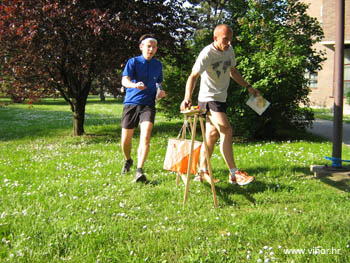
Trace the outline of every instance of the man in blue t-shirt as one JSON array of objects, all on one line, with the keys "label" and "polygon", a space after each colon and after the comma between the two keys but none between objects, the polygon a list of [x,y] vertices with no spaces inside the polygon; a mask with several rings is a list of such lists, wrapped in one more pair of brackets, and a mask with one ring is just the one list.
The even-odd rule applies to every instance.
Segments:
[{"label": "man in blue t-shirt", "polygon": [[131,156],[132,140],[134,131],[140,123],[140,140],[138,150],[137,170],[135,175],[134,182],[145,182],[147,179],[142,170],[148,154],[150,146],[150,141],[151,133],[154,123],[156,111],[155,106],[155,101],[165,96],[165,92],[161,88],[161,84],[163,80],[162,65],[160,61],[154,58],[158,48],[157,41],[153,35],[146,34],[141,37],[139,47],[142,53],[142,55],[129,59],[123,72],[122,84],[126,89],[122,119],[122,129],[121,144],[125,162],[122,169],[123,174],[128,173],[133,163]]}]

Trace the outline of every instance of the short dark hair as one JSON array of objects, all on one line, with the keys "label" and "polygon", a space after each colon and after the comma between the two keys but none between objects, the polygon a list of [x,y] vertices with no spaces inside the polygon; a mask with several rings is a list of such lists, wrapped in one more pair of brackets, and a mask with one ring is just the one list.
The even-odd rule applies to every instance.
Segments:
[{"label": "short dark hair", "polygon": [[153,34],[146,34],[142,35],[139,39],[139,43],[140,45],[142,41],[147,38],[155,38],[155,35]]}]

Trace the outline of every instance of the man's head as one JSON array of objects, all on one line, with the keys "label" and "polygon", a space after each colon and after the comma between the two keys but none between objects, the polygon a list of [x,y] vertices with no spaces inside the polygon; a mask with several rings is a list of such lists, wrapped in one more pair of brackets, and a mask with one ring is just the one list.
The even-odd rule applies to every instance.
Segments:
[{"label": "man's head", "polygon": [[139,40],[139,47],[142,53],[143,57],[147,60],[149,60],[156,54],[158,46],[157,45],[157,41],[154,36],[155,35],[150,34],[146,34],[146,35],[141,36]]},{"label": "man's head", "polygon": [[214,46],[217,50],[222,51],[226,51],[230,47],[232,38],[233,38],[233,32],[231,28],[228,25],[224,24],[220,24],[214,29],[214,33],[213,37],[214,41]]}]

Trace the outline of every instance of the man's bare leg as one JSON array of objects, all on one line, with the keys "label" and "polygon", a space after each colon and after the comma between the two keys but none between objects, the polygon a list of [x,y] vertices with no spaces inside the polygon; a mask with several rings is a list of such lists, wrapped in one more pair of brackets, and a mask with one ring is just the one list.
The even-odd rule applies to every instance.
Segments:
[{"label": "man's bare leg", "polygon": [[237,169],[236,165],[235,165],[233,152],[232,145],[232,128],[229,122],[226,114],[222,112],[215,112],[211,111],[211,116],[209,116],[212,124],[216,127],[220,134],[220,151],[223,156],[227,166],[230,171],[229,179],[229,183],[233,184],[244,185],[248,184],[254,180],[254,176],[250,176],[245,172]]},{"label": "man's bare leg", "polygon": [[153,126],[153,123],[148,121],[145,121],[140,124],[140,140],[138,150],[138,161],[137,168],[143,168],[145,162],[149,151],[150,146],[150,142],[151,134]]},{"label": "man's bare leg", "polygon": [[229,169],[236,168],[235,161],[234,163],[234,158],[232,146],[232,128],[228,120],[226,113],[222,112],[218,112],[210,111],[211,114],[209,115],[210,123],[216,128],[220,135],[220,150],[223,157],[227,166]]},{"label": "man's bare leg", "polygon": [[[207,143],[208,151],[209,158],[211,158],[212,154],[214,150],[215,144],[218,138],[219,138],[219,134],[217,130],[214,125],[213,126],[209,119],[207,116],[206,123],[206,135],[205,133]],[[207,162],[205,152],[205,147],[203,146],[202,145],[200,157],[200,162],[199,169],[202,170],[206,170],[207,168]]]},{"label": "man's bare leg", "polygon": [[125,160],[129,160],[131,157],[132,140],[134,132],[134,129],[127,129],[123,128],[122,130],[121,143],[122,150]]},{"label": "man's bare leg", "polygon": [[121,139],[121,143],[122,151],[124,156],[125,162],[122,169],[122,174],[124,174],[128,172],[133,163],[133,162],[131,159],[132,140],[134,132],[134,129],[127,129],[123,128],[122,131]]}]

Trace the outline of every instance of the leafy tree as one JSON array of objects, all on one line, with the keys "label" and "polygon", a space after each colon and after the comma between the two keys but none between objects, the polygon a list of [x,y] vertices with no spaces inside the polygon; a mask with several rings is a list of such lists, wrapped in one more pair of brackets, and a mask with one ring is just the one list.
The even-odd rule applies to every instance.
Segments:
[{"label": "leafy tree", "polygon": [[[321,68],[321,64],[324,60],[323,53],[313,49],[313,44],[321,40],[323,36],[322,30],[316,19],[307,15],[307,5],[296,0],[280,0],[276,1],[266,0],[255,1],[231,0],[225,7],[225,22],[233,28],[234,36],[232,44],[236,52],[237,67],[247,81],[251,82],[255,88],[258,88],[271,103],[269,109],[260,117],[245,104],[248,98],[248,93],[231,80],[227,102],[229,106],[227,112],[236,134],[248,137],[263,138],[276,137],[279,131],[292,128],[303,129],[309,125],[313,119],[313,114],[309,107],[307,80],[304,75],[305,71],[315,72]],[[194,51],[212,42],[212,30],[200,29],[191,46]],[[194,60],[193,58],[190,62],[193,66]],[[186,80],[180,85],[184,86]]]},{"label": "leafy tree", "polygon": [[202,28],[206,28],[212,31],[215,27],[218,23],[219,24],[223,23],[227,14],[226,9],[227,5],[229,4],[230,0],[189,0],[188,3],[195,7],[197,18],[197,22],[194,26],[194,28],[198,28],[199,25]]},{"label": "leafy tree", "polygon": [[259,1],[248,1],[248,10],[238,18],[237,14],[241,9],[237,10],[236,5],[231,4],[230,9],[232,16],[230,20],[236,22],[231,24],[236,35],[235,41],[233,44],[236,48],[238,67],[247,80],[255,85],[271,103],[270,107],[261,117],[256,114],[245,105],[247,98],[247,93],[232,83],[228,104],[232,105],[229,112],[230,118],[236,127],[236,131],[247,136],[265,138],[277,136],[279,130],[294,128],[303,129],[309,125],[314,118],[310,108],[308,96],[310,91],[307,85],[308,81],[305,77],[305,71],[315,72],[321,68],[321,64],[324,60],[323,52],[317,52],[312,46],[323,38],[323,31],[315,18],[311,18],[307,13],[307,5],[296,0],[286,0],[278,1],[263,0]]},{"label": "leafy tree", "polygon": [[1,81],[6,84],[6,91],[22,98],[35,98],[59,93],[70,106],[73,113],[73,135],[82,135],[84,131],[85,106],[93,81],[120,83],[116,80],[121,78],[118,74],[128,58],[139,54],[138,45],[138,40],[141,35],[147,33],[152,33],[156,34],[161,46],[159,53],[163,54],[175,51],[174,46],[181,45],[182,39],[186,39],[186,30],[181,30],[186,20],[183,15],[182,6],[183,1],[163,1],[159,0],[141,1],[121,0],[117,1],[103,0],[99,1],[89,0],[38,0],[34,1],[2,0],[0,4],[0,58],[3,65],[3,69]]}]

